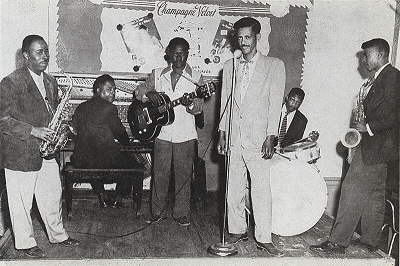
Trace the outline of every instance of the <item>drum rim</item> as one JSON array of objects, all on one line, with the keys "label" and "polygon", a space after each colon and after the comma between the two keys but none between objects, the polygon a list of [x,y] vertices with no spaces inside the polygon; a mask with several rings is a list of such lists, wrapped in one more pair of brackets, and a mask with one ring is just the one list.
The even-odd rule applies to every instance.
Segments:
[{"label": "drum rim", "polygon": [[[285,152],[291,152],[303,150],[315,147],[316,145],[317,147],[317,142],[305,142],[303,143],[297,143],[284,147],[283,150]],[[302,144],[305,146],[298,146],[298,144]],[[307,145],[304,145],[305,144]]]}]

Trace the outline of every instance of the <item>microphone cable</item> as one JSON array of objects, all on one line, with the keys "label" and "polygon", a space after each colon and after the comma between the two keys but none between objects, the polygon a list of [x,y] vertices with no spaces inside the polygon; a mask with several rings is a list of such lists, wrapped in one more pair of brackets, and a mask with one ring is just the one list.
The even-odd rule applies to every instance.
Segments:
[{"label": "microphone cable", "polygon": [[[231,92],[228,97],[222,112],[219,117],[216,129],[213,131],[212,136],[202,156],[199,156],[200,160],[197,165],[193,164],[192,170],[191,174],[187,177],[182,186],[177,190],[175,189],[174,197],[176,197],[181,191],[188,181],[192,179],[194,172],[194,168],[200,164],[201,160],[203,160],[213,141],[215,136],[218,131],[219,125],[228,107],[228,104],[233,100],[232,98],[233,96]],[[123,234],[116,235],[112,236],[84,232],[76,231],[68,231],[72,233],[84,235],[94,236],[111,239],[120,238],[132,235],[140,232],[143,231],[152,225],[154,222],[152,223],[147,223],[146,225],[139,228],[133,231]],[[155,205],[160,209],[161,209],[161,215],[166,209],[168,201],[162,206],[163,207]],[[151,201],[150,201],[149,203],[150,207],[153,202]],[[154,178],[154,175],[150,178]],[[153,160],[152,165],[154,162]]]}]

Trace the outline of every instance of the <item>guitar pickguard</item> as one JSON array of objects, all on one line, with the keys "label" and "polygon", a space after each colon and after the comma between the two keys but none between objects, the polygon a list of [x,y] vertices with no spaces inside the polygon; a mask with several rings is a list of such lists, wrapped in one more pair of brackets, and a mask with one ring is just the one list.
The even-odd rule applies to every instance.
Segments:
[{"label": "guitar pickguard", "polygon": [[[160,113],[158,110],[158,106],[154,106],[150,101],[145,103],[135,99],[129,107],[128,112],[128,121],[133,135],[135,139],[142,140],[151,140],[158,136],[162,126],[168,125],[173,123],[175,117],[174,114],[174,110],[170,109],[164,112]],[[168,96],[164,94],[160,94],[163,100],[162,105],[171,102]]]},{"label": "guitar pickguard", "polygon": [[181,104],[183,97],[196,98],[206,98],[216,91],[216,84],[212,82],[197,87],[196,91],[192,92],[172,101],[170,99],[166,94],[162,93],[158,94],[162,97],[162,104],[158,106],[153,106],[151,102],[149,101],[145,103],[136,99],[131,104],[129,107],[127,116],[130,128],[134,137],[139,140],[151,140],[157,137],[160,131],[162,126],[172,124],[175,118],[175,115],[173,109],[176,106]]}]

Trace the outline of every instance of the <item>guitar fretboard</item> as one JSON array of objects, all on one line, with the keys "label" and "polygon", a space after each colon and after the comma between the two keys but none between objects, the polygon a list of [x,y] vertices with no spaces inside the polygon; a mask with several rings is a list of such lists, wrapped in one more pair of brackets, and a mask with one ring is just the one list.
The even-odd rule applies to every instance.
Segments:
[{"label": "guitar fretboard", "polygon": [[[157,109],[159,113],[163,113],[164,112],[181,104],[181,102],[184,96],[181,97],[163,105],[159,106]],[[196,91],[189,93],[189,98],[193,98],[197,96]]]}]

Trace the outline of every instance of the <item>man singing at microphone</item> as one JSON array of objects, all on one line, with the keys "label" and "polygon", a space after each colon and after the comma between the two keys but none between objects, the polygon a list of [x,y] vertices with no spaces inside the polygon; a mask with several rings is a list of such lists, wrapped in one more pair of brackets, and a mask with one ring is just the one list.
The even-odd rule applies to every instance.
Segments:
[{"label": "man singing at microphone", "polygon": [[[285,85],[285,70],[284,63],[279,59],[266,56],[257,51],[257,43],[260,39],[261,24],[254,18],[247,17],[241,19],[234,24],[237,40],[242,54],[239,59],[230,59],[224,64],[223,73],[221,99],[221,108],[220,137],[217,149],[220,154],[225,154],[226,149],[230,149],[229,181],[228,179],[227,197],[228,237],[226,243],[233,244],[248,239],[247,225],[245,211],[245,198],[247,182],[247,171],[250,173],[251,185],[250,189],[255,225],[255,239],[257,248],[265,251],[272,256],[279,257],[285,255],[272,243],[271,234],[271,216],[272,210],[270,180],[269,175],[271,160],[274,153],[274,140],[278,133],[279,120]],[[225,146],[230,137],[230,147]],[[229,98],[234,101],[230,106]],[[228,111],[224,112],[226,104]],[[232,111],[228,110],[232,105]],[[229,119],[229,113],[233,116]],[[233,93],[233,97],[229,96]]]}]

